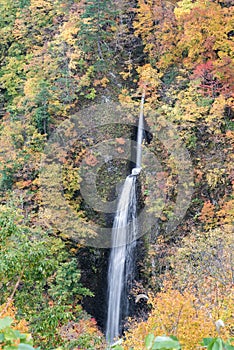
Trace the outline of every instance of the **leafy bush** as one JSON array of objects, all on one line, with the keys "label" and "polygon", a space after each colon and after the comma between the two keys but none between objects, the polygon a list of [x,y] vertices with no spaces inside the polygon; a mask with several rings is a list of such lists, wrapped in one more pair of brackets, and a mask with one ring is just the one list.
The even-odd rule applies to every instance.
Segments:
[{"label": "leafy bush", "polygon": [[90,291],[79,283],[80,277],[80,272],[77,264],[77,260],[66,251],[65,245],[62,241],[39,228],[34,229],[29,227],[20,210],[13,206],[0,206],[0,225],[1,229],[0,244],[0,277],[1,281],[0,290],[0,303],[13,300],[16,307],[18,316],[27,320],[29,325],[30,330],[35,338],[36,344],[45,347],[55,347],[64,342],[60,333],[60,328],[70,320],[79,320],[85,315],[80,305],[80,301],[84,295],[93,295]]},{"label": "leafy bush", "polygon": [[7,316],[1,319],[0,320],[0,348],[6,350],[11,350],[15,349],[22,350],[32,350],[34,349],[32,345],[33,344],[32,339],[30,334],[24,334],[17,330],[12,327],[13,319]]},{"label": "leafy bush", "polygon": [[231,340],[229,340],[226,342],[225,342],[220,338],[204,338],[202,344],[203,346],[209,350],[234,350],[234,346],[232,345],[231,344]]}]

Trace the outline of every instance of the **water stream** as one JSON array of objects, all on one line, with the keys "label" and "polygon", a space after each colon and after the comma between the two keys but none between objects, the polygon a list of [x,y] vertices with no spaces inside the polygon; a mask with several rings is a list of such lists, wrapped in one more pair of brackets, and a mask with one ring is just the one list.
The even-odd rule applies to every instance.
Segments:
[{"label": "water stream", "polygon": [[112,344],[121,332],[121,323],[123,315],[128,315],[128,290],[131,286],[134,277],[135,263],[135,253],[137,234],[137,207],[136,184],[137,176],[140,172],[142,152],[141,148],[143,137],[143,115],[144,95],[143,93],[141,104],[138,128],[136,150],[136,168],[132,169],[132,174],[127,177],[124,183],[118,204],[113,226],[112,231],[112,246],[109,263],[108,274],[108,309],[106,331],[106,338],[108,343]]}]

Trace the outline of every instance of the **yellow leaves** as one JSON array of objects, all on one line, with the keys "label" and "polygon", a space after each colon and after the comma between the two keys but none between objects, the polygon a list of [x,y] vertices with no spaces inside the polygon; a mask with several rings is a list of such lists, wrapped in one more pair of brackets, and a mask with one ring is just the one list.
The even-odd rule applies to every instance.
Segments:
[{"label": "yellow leaves", "polygon": [[71,70],[73,69],[74,71],[77,67],[78,61],[80,60],[81,56],[81,52],[77,47],[76,50],[73,52],[68,52],[67,55],[69,59],[69,69]]},{"label": "yellow leaves", "polygon": [[224,122],[224,116],[225,108],[227,104],[225,97],[223,95],[219,95],[215,100],[206,118],[206,121],[210,128],[214,133],[219,134],[221,133],[220,127]]},{"label": "yellow leaves", "polygon": [[[196,87],[194,84],[190,84],[186,90],[183,90],[177,94],[178,98],[175,106],[172,111],[173,117],[175,120],[179,120],[183,121],[184,125],[188,128],[190,124],[194,123],[198,120],[200,119],[208,113],[209,109],[209,105],[204,105],[204,106],[200,103],[201,97],[198,92]],[[189,135],[185,135],[185,137],[187,136]]]},{"label": "yellow leaves", "polygon": [[129,107],[134,107],[136,103],[135,103],[130,95],[129,91],[126,89],[122,89],[122,90],[118,97],[119,101],[123,106],[127,107],[131,108]]},{"label": "yellow leaves", "polygon": [[77,190],[79,190],[80,186],[81,179],[78,172],[78,169],[73,167],[72,165],[68,165],[66,164],[63,169],[63,174],[62,179],[63,177],[63,184],[65,188],[68,192],[67,191],[67,196],[68,198],[72,198],[72,197]]},{"label": "yellow leaves", "polygon": [[166,52],[160,59],[159,63],[159,67],[163,70],[167,68],[173,63],[174,63],[175,59],[175,55],[174,54],[170,52]]},{"label": "yellow leaves", "polygon": [[74,45],[76,41],[75,36],[76,34],[77,36],[78,30],[79,30],[77,25],[77,21],[68,21],[70,22],[65,22],[60,33],[60,39],[64,41],[71,45]]},{"label": "yellow leaves", "polygon": [[79,86],[82,87],[89,87],[91,84],[91,79],[93,76],[94,71],[94,67],[92,66],[90,66],[87,70],[85,74],[81,77],[80,76],[79,82]]},{"label": "yellow leaves", "polygon": [[30,9],[33,9],[31,10],[42,8],[44,11],[48,9],[48,8],[51,9],[52,7],[52,3],[51,1],[43,0],[31,0],[30,3]]},{"label": "yellow leaves", "polygon": [[153,104],[157,101],[158,95],[158,89],[161,83],[161,82],[160,78],[162,77],[162,73],[153,68],[150,64],[145,64],[144,66],[136,68],[139,75],[139,86],[141,93],[144,89],[146,92],[147,101],[149,104]]},{"label": "yellow leaves", "polygon": [[53,1],[49,0],[31,0],[29,8],[30,12],[29,16],[26,20],[26,22],[30,21],[31,25],[30,30],[30,35],[34,42],[36,40],[37,44],[42,45],[43,45],[45,38],[46,32],[45,27],[49,28],[52,26],[52,22],[56,12],[55,11],[55,7]]},{"label": "yellow leaves", "polygon": [[125,81],[126,80],[131,77],[132,73],[132,64],[130,64],[126,67],[126,71],[123,71],[119,73],[122,77]]},{"label": "yellow leaves", "polygon": [[[14,124],[9,121],[7,117],[3,122],[2,127],[2,131],[0,135],[0,169],[2,170],[6,164],[6,161],[12,161],[16,160],[17,155],[17,151],[13,141],[13,135],[15,139],[18,135],[19,138],[21,135],[22,129],[20,129],[20,123],[18,122],[14,122]],[[8,164],[8,167],[13,165]]]},{"label": "yellow leaves", "polygon": [[19,189],[24,189],[29,187],[32,183],[32,181],[30,180],[24,180],[26,181],[22,181],[16,182],[16,187]]},{"label": "yellow leaves", "polygon": [[197,6],[197,2],[195,0],[195,2],[191,0],[183,0],[178,2],[177,1],[176,7],[174,11],[175,14],[177,18],[179,18],[185,15],[185,14],[189,14],[192,9],[196,6]]},{"label": "yellow leaves", "polygon": [[12,318],[13,320],[13,329],[19,330],[19,331],[24,333],[28,332],[28,325],[25,319],[17,320],[16,318],[17,310],[14,306],[13,300],[9,299],[8,298],[7,302],[1,305],[0,306],[0,317],[2,318],[7,317],[7,316]]},{"label": "yellow leaves", "polygon": [[140,84],[150,87],[152,87],[156,88],[159,86],[160,82],[160,78],[162,77],[162,73],[160,73],[149,64],[145,64],[144,66],[140,67],[137,68],[137,71],[140,76]]},{"label": "yellow leaves", "polygon": [[213,321],[210,317],[205,307],[198,306],[195,296],[187,290],[182,293],[173,289],[171,284],[168,282],[163,291],[153,296],[151,294],[149,302],[152,306],[152,309],[148,319],[146,322],[141,322],[126,333],[126,339],[124,343],[124,349],[129,349],[132,345],[135,350],[142,350],[144,342],[144,338],[147,333],[153,333],[155,336],[164,334],[167,335],[174,335],[178,337],[183,346],[183,349],[188,350],[194,349],[199,342],[205,337],[215,335],[215,329]]},{"label": "yellow leaves", "polygon": [[212,169],[208,169],[208,171],[206,173],[206,178],[209,185],[212,189],[215,188],[218,183],[222,183],[225,184],[225,180],[223,176],[225,175],[226,171],[226,169],[221,167]]},{"label": "yellow leaves", "polygon": [[[231,229],[233,228],[234,214],[234,199],[230,198],[231,199],[228,199],[222,203],[221,204],[220,210],[217,213],[217,214],[220,224],[224,225],[230,225]],[[234,195],[234,192],[233,193]]]},{"label": "yellow leaves", "polygon": [[39,91],[39,87],[41,80],[38,76],[36,76],[34,77],[28,78],[25,83],[24,88],[24,93],[26,98],[28,98],[32,99],[37,95]]},{"label": "yellow leaves", "polygon": [[64,7],[68,7],[69,11],[69,13],[66,17],[66,19],[63,23],[60,29],[60,32],[57,37],[58,43],[62,43],[60,42],[63,41],[68,44],[75,48],[76,53],[80,50],[77,47],[77,35],[79,31],[79,25],[80,17],[84,10],[84,7],[83,0],[79,1],[79,4],[73,5],[72,10],[70,9],[68,4],[65,4]]},{"label": "yellow leaves", "polygon": [[24,39],[27,34],[27,30],[28,31],[24,21],[22,18],[16,18],[14,25],[13,32],[12,30],[13,35],[16,40]]},{"label": "yellow leaves", "polygon": [[[144,51],[148,53],[149,56],[152,60],[154,62],[158,61],[158,67],[164,69],[168,68],[173,61],[173,52],[175,48],[176,36],[176,31],[174,13],[173,14],[174,5],[172,2],[164,1],[152,0],[150,1],[138,0],[138,8],[136,9],[137,15],[134,23],[135,35],[139,36],[142,38],[144,45]],[[166,57],[164,60],[164,53]]]},{"label": "yellow leaves", "polygon": [[220,4],[216,2],[198,0],[194,2],[190,0],[184,0],[179,2],[178,3],[178,7],[174,10],[177,20],[179,29],[178,44],[174,51],[176,55],[181,57],[182,53],[186,51],[187,55],[183,60],[184,65],[189,68],[192,68],[195,61],[197,65],[207,59],[217,60],[217,52],[220,52],[220,57],[233,57],[233,46],[227,35],[231,30],[231,24],[233,21],[233,12],[226,8],[222,8]]},{"label": "yellow leaves", "polygon": [[5,89],[7,89],[9,95],[14,96],[18,95],[21,87],[23,83],[23,78],[22,78],[24,66],[24,64],[22,60],[15,57],[7,57],[7,63],[3,69],[2,68],[2,73],[0,77],[0,82]]},{"label": "yellow leaves", "polygon": [[[227,225],[204,232],[194,231],[190,235],[182,240],[181,246],[174,251],[170,259],[174,266],[171,272],[173,283],[178,289],[190,288],[195,294],[200,306],[204,305],[209,313],[216,312],[225,312],[225,302],[233,292],[231,287],[233,278],[232,266],[234,262],[233,251],[234,239],[232,227]],[[212,220],[214,213],[214,207],[210,202],[206,202],[204,208],[204,219],[210,221],[209,225],[212,225]],[[230,311],[233,312],[234,303]],[[224,322],[228,320],[223,316]]]},{"label": "yellow leaves", "polygon": [[106,87],[109,82],[109,79],[105,77],[101,78],[103,79],[95,79],[93,84],[96,88],[96,86],[100,86],[104,88]]},{"label": "yellow leaves", "polygon": [[139,19],[134,23],[135,33],[137,35],[141,35],[144,39],[152,29],[153,27],[153,21],[152,4],[152,0],[151,1],[147,1],[147,3],[143,0],[139,0],[138,3],[137,19]]},{"label": "yellow leaves", "polygon": [[[148,303],[151,305],[151,311],[146,322],[141,321],[140,323],[132,322],[130,329],[126,332],[123,344],[125,350],[127,350],[132,347],[136,350],[142,350],[144,346],[144,338],[149,333],[153,333],[155,336],[164,334],[177,336],[185,350],[196,349],[198,345],[204,337],[213,337],[217,336],[215,325],[215,321],[221,318],[226,326],[221,332],[221,336],[225,339],[231,338],[231,329],[232,317],[234,310],[233,295],[233,287],[226,285],[224,289],[222,285],[215,282],[213,278],[207,277],[203,284],[204,290],[194,289],[189,286],[180,290],[173,288],[174,281],[165,280],[162,291],[154,295],[152,292],[148,293],[149,297]],[[217,231],[214,235],[214,239],[217,239]],[[194,276],[196,281],[200,276]],[[222,252],[226,255],[226,250]],[[183,263],[185,263],[185,258],[183,258]],[[221,272],[226,274],[226,270]],[[181,263],[178,260],[177,264]]]}]

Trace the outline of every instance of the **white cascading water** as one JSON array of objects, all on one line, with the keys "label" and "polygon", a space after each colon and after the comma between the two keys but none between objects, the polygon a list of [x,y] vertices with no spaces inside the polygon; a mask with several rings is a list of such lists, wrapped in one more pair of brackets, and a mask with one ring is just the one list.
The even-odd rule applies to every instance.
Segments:
[{"label": "white cascading water", "polygon": [[122,308],[125,308],[124,313],[126,316],[128,309],[128,297],[126,292],[124,296],[124,287],[131,284],[134,273],[134,255],[136,246],[137,232],[137,220],[136,175],[140,174],[141,158],[141,148],[143,137],[143,116],[144,94],[143,94],[141,102],[141,107],[138,126],[137,141],[136,164],[136,168],[132,169],[132,174],[127,177],[123,186],[117,208],[112,231],[112,248],[110,256],[108,274],[108,309],[106,331],[106,338],[108,343],[112,344],[119,335],[121,330],[120,327],[122,315]]},{"label": "white cascading water", "polygon": [[125,272],[127,252],[127,244],[129,239],[128,235],[129,233],[134,234],[134,232],[131,232],[134,225],[135,218],[133,218],[133,214],[129,207],[129,203],[133,203],[136,202],[135,187],[136,177],[131,175],[126,178],[119,201],[112,231],[112,248],[110,258],[108,274],[108,309],[106,333],[106,338],[109,343],[112,344],[115,338],[119,336],[121,316],[121,298],[125,281]]}]

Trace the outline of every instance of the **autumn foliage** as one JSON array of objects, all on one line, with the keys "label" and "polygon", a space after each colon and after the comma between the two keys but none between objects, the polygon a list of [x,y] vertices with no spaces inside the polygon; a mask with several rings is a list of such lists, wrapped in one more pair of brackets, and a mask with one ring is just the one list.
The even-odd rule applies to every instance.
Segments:
[{"label": "autumn foliage", "polygon": [[[100,132],[89,130],[77,138],[70,150],[61,152],[58,162],[62,166],[60,175],[57,164],[52,164],[46,178],[50,192],[42,183],[44,153],[55,130],[63,125],[64,138],[74,138],[74,131],[69,125],[70,116],[77,114],[79,130],[79,114],[84,108],[114,101],[127,108],[129,121],[136,120],[142,91],[145,91],[145,121],[150,132],[144,146],[156,158],[161,168],[157,175],[152,171],[152,178],[165,196],[165,201],[152,203],[150,211],[157,214],[159,205],[162,210],[155,218],[157,223],[146,237],[141,237],[138,270],[137,290],[150,296],[148,305],[136,307],[136,318],[129,321],[124,343],[125,348],[143,349],[147,333],[177,335],[184,349],[195,349],[203,337],[216,336],[215,321],[220,318],[226,325],[221,331],[224,339],[233,336],[233,259],[234,175],[233,171],[234,153],[234,61],[233,0],[115,0],[68,0],[0,0],[0,203],[1,225],[0,229],[1,259],[0,271],[2,278],[0,285],[1,306],[0,315],[13,317],[13,326],[22,331],[32,330],[40,340],[42,348],[63,343],[72,347],[73,341],[78,339],[77,348],[94,349],[103,346],[103,336],[93,318],[86,315],[80,304],[89,287],[97,295],[96,304],[105,303],[99,293],[101,286],[96,281],[97,276],[102,276],[107,257],[105,252],[82,246],[72,234],[74,216],[82,222],[104,223],[107,218],[92,210],[81,195],[82,179],[80,173],[81,164],[93,170],[102,163],[92,146],[111,138],[118,158],[124,157],[125,136],[132,137],[135,131],[127,131],[119,125],[106,125]],[[174,132],[169,131],[164,145],[157,137],[158,133],[164,134],[168,123],[176,132],[176,137],[188,152],[193,170],[193,192],[187,211],[174,231],[167,232],[167,223],[173,216],[180,184],[177,165],[168,147]],[[97,182],[98,190],[106,202],[116,193],[117,178],[122,181],[128,164],[108,160],[101,169]],[[142,207],[148,203],[153,186],[142,179]],[[88,236],[95,237],[97,232],[78,227],[83,240]],[[14,305],[8,300],[14,289]],[[64,208],[64,201],[71,210],[71,216]],[[75,284],[81,276],[84,287]],[[15,305],[23,319],[19,322]],[[61,175],[59,191],[56,192],[59,176]],[[87,253],[89,264],[84,264]],[[143,173],[147,167],[142,164]]]},{"label": "autumn foliage", "polygon": [[6,303],[1,305],[0,308],[0,318],[9,317],[13,320],[13,329],[18,330],[23,333],[27,333],[28,331],[28,323],[23,319],[18,319],[16,315],[17,315],[17,310],[14,306],[13,300],[8,299]]},{"label": "autumn foliage", "polygon": [[[199,348],[199,344],[204,337],[214,337],[218,334],[215,325],[218,315],[226,324],[231,324],[233,312],[233,294],[228,295],[221,301],[219,305],[214,305],[211,310],[205,303],[201,304],[194,293],[188,289],[181,291],[175,290],[170,282],[164,286],[163,290],[155,296],[151,295],[149,302],[152,308],[147,321],[138,323],[132,325],[130,330],[125,335],[126,339],[124,342],[124,349],[128,350],[131,346],[136,350],[140,350],[144,348],[144,341],[147,334],[152,333],[156,336],[164,334],[169,336],[174,335],[179,339],[183,349],[189,350]],[[231,328],[224,328],[221,331],[223,338],[230,338],[232,334]],[[209,288],[209,283],[206,287]]]}]

